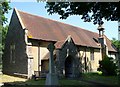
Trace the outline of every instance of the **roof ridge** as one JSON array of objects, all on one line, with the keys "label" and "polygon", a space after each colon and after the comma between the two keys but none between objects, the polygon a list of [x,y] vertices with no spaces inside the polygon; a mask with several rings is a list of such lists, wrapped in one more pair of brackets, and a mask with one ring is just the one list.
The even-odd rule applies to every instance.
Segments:
[{"label": "roof ridge", "polygon": [[60,23],[62,23],[62,24],[70,26],[75,27],[78,29],[84,30],[89,32],[98,34],[99,33],[95,32],[81,28],[82,27],[75,26],[70,24],[64,23],[63,22],[52,19],[43,17],[43,16],[33,14],[19,10],[17,10],[17,11],[30,15],[42,18],[48,20]]}]

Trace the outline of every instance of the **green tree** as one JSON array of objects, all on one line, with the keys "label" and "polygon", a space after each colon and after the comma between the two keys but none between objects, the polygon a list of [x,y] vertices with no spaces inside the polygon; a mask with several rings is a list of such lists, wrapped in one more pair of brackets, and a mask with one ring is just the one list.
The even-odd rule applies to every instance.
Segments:
[{"label": "green tree", "polygon": [[[1,32],[2,30],[2,46],[4,47],[5,43],[6,35],[8,30],[8,26],[7,24],[4,28],[3,26]],[[4,49],[4,48],[3,48],[3,49]]]},{"label": "green tree", "polygon": [[[119,10],[120,10],[119,8],[120,2],[47,2],[45,8],[46,8],[48,13],[52,15],[52,14],[56,13],[56,14],[60,15],[61,20],[62,19],[65,19],[70,16],[73,15],[79,15],[83,16],[80,18],[82,19],[86,22],[94,21],[92,22],[95,24],[102,24],[105,22],[101,21],[104,19],[108,21],[119,21],[120,19]],[[66,0],[69,1],[71,0]]]},{"label": "green tree", "polygon": [[120,41],[119,41],[114,38],[112,38],[111,42],[112,40],[112,44],[114,44],[117,49],[120,49]]},{"label": "green tree", "polygon": [[10,9],[9,2],[6,0],[0,0],[0,24],[2,24],[2,25],[7,22],[7,18],[5,16],[6,12],[7,14],[8,12],[11,8]]},{"label": "green tree", "polygon": [[120,77],[120,41],[115,39],[114,37],[111,41],[112,41],[112,45],[113,43],[114,45],[117,49],[118,53],[118,63],[117,61],[118,65],[118,73]]},{"label": "green tree", "polygon": [[[8,12],[11,8],[10,9],[9,2],[6,0],[0,0],[0,37],[3,37],[1,38],[0,39],[1,43],[0,44],[2,43],[2,45],[4,45],[5,39],[5,38],[7,31],[8,26],[4,27],[3,28],[3,23],[4,25],[7,21],[7,18],[5,16],[6,12],[7,14]],[[1,44],[0,46],[1,48]]]},{"label": "green tree", "polygon": [[113,75],[117,75],[117,68],[118,68],[116,64],[116,62],[115,64],[112,57],[105,56],[107,57],[104,57],[104,59],[100,61],[99,62],[99,66],[98,71],[102,71],[102,75],[106,75],[110,76]]},{"label": "green tree", "polygon": [[6,12],[7,14],[8,12],[11,8],[10,9],[9,2],[6,0],[0,0],[0,69],[1,67],[2,54],[4,50],[5,39],[8,28],[8,26],[3,27],[3,23],[4,25],[7,21],[7,18],[5,16]]}]

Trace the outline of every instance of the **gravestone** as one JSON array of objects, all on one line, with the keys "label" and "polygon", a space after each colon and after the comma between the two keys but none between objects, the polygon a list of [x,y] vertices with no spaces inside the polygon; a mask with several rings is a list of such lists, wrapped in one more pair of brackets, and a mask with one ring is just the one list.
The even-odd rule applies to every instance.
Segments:
[{"label": "gravestone", "polygon": [[51,43],[49,44],[47,49],[48,49],[50,53],[49,64],[49,72],[46,77],[46,81],[45,85],[58,85],[58,78],[56,73],[55,72],[54,59],[53,52],[55,48],[53,43]]}]

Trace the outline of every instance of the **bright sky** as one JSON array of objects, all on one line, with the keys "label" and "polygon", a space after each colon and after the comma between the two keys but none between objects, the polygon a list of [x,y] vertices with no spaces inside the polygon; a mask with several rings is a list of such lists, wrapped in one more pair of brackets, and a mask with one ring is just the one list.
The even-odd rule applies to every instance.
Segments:
[{"label": "bright sky", "polygon": [[[19,10],[27,12],[32,14],[39,15],[43,17],[55,20],[69,24],[75,26],[88,30],[95,32],[99,32],[97,30],[98,25],[94,25],[91,21],[90,23],[88,22],[83,22],[83,21],[80,16],[71,16],[69,17],[65,20],[59,19],[59,15],[56,14],[52,15],[48,15],[47,10],[45,8],[45,4],[47,3],[43,2],[38,3],[36,2],[32,2],[35,1],[36,0],[12,0],[11,1],[10,6],[12,9],[12,10],[10,10],[8,14],[6,14],[7,19],[8,17],[8,25],[12,14],[12,12],[14,7],[15,7]],[[105,35],[110,39],[114,38],[113,37],[117,39],[118,39],[118,22],[116,21],[113,22],[109,21],[104,21],[105,23],[104,22],[105,31]],[[28,1],[32,1],[31,2],[30,2]]]}]

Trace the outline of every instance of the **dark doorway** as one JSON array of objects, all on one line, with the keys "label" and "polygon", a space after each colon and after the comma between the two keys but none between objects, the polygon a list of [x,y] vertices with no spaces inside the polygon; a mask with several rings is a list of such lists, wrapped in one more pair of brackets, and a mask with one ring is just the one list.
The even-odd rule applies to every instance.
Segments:
[{"label": "dark doorway", "polygon": [[68,56],[65,61],[65,77],[69,78],[72,77],[73,69],[73,60],[71,56]]}]

